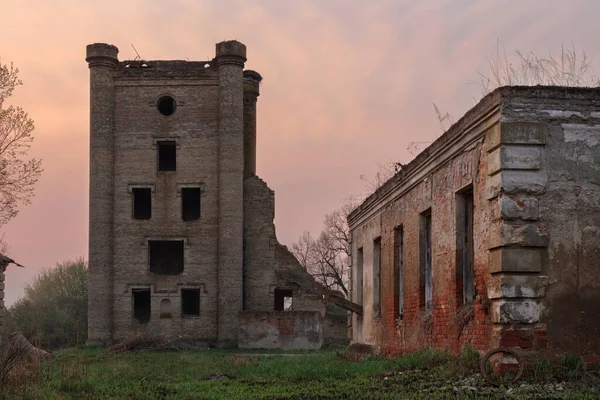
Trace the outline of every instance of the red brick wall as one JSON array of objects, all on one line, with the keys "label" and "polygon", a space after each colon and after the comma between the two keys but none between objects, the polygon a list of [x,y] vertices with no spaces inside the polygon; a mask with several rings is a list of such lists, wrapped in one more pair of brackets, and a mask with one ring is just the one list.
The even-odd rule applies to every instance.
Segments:
[{"label": "red brick wall", "polygon": [[[370,224],[378,224],[380,228],[355,229],[353,233],[354,250],[363,247],[365,253],[363,269],[371,269],[371,250],[373,238],[380,234],[382,243],[381,277],[382,285],[382,316],[370,326],[370,306],[365,307],[364,321],[362,325],[364,341],[380,346],[389,353],[398,353],[426,346],[449,350],[455,352],[467,344],[482,350],[490,348],[491,322],[486,310],[487,299],[486,288],[488,279],[486,233],[492,217],[485,194],[487,161],[485,150],[479,143],[469,151],[465,151],[415,185],[412,189],[388,204]],[[457,280],[456,211],[455,193],[470,185],[474,186],[475,280],[477,296],[471,312],[461,311],[462,295],[462,280]],[[421,284],[420,273],[420,214],[431,208],[432,220],[432,260],[433,308],[428,319],[424,307],[424,288]],[[404,307],[403,319],[399,321],[397,280],[395,230],[401,224],[403,228]],[[371,302],[371,297],[367,294],[364,298],[365,303]],[[371,279],[367,273],[366,280]]]}]

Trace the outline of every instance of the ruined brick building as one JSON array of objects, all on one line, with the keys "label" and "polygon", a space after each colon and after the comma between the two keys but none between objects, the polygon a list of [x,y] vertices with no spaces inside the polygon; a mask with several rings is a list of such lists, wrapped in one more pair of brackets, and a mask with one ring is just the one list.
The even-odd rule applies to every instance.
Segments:
[{"label": "ruined brick building", "polygon": [[456,351],[468,344],[482,350],[504,346],[546,350],[555,352],[574,351],[583,354],[600,354],[600,123],[600,89],[553,87],[503,87],[488,95],[439,138],[354,210],[349,217],[352,242],[351,298],[364,307],[364,315],[352,314],[351,341],[375,344],[391,352],[399,352],[429,345]]},{"label": "ruined brick building", "polygon": [[[277,347],[301,337],[305,339],[298,347],[318,347],[322,341],[319,315],[325,308],[321,297],[309,288],[312,278],[301,269],[293,256],[276,240],[274,224],[274,193],[256,174],[256,106],[261,75],[244,68],[247,48],[236,40],[217,43],[215,59],[205,61],[118,61],[118,48],[105,44],[87,45],[87,60],[90,70],[90,211],[89,234],[89,343],[105,344],[137,334],[151,334],[173,339],[189,339],[226,346],[263,338],[255,347]],[[291,305],[293,312],[282,315]]]}]

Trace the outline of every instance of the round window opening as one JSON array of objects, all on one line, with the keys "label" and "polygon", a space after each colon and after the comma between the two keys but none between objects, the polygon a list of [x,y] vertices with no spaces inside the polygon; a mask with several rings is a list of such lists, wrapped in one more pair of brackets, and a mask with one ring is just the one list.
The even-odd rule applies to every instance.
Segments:
[{"label": "round window opening", "polygon": [[176,108],[176,103],[173,97],[169,96],[162,96],[158,101],[157,106],[159,111],[162,115],[169,116],[173,114],[175,112]]}]

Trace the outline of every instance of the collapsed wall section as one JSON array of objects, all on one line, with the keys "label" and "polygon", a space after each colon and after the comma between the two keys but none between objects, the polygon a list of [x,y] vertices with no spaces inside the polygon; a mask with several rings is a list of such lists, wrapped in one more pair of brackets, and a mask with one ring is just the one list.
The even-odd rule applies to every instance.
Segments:
[{"label": "collapsed wall section", "polygon": [[263,180],[254,174],[244,180],[244,306],[244,310],[273,310],[273,297],[276,284],[275,267],[275,249],[276,243],[274,221],[274,193]]},{"label": "collapsed wall section", "polygon": [[316,292],[317,288],[314,278],[304,270],[291,252],[277,241],[274,223],[274,193],[263,180],[254,174],[244,179],[244,311],[263,311],[276,310],[277,291],[290,292],[291,296],[291,306],[294,311],[317,311],[324,315],[325,305],[321,296]]},{"label": "collapsed wall section", "polygon": [[274,221],[274,193],[261,178],[251,173],[244,181],[244,295],[243,311],[238,314],[238,347],[251,349],[256,348],[279,349],[291,350],[296,349],[319,349],[323,343],[325,305],[321,295],[317,294],[314,278],[303,269],[290,251],[276,240]]}]

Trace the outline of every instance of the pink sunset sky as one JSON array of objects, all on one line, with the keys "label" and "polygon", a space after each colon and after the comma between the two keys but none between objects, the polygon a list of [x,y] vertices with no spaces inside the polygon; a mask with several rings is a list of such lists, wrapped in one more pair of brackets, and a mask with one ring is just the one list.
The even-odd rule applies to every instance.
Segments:
[{"label": "pink sunset sky", "polygon": [[276,192],[276,230],[281,243],[291,245],[305,229],[318,234],[324,214],[342,205],[350,196],[361,197],[369,193],[360,175],[373,176],[379,163],[393,160],[405,163],[415,157],[406,149],[411,142],[431,142],[443,132],[433,110],[433,102],[458,119],[481,95],[478,72],[488,73],[488,58],[495,54],[498,39],[511,58],[516,50],[534,50],[541,56],[558,52],[562,43],[575,46],[600,61],[600,4],[597,0],[545,1],[456,0],[450,1],[280,0],[262,1],[137,0],[123,1],[32,0],[3,2],[0,12],[1,62],[14,62],[24,83],[7,102],[22,106],[37,123],[31,155],[42,159],[44,170],[32,202],[2,229],[10,248],[7,254],[28,268],[9,267],[6,276],[7,304],[11,304],[23,294],[23,285],[34,277],[39,270],[65,260],[87,256],[88,214],[88,119],[89,73],[85,58],[85,45],[100,41],[118,46],[121,59],[135,59],[134,45],[144,59],[211,60],[216,42],[235,38],[248,47],[247,68],[257,70],[264,78],[258,103],[258,173]]}]

